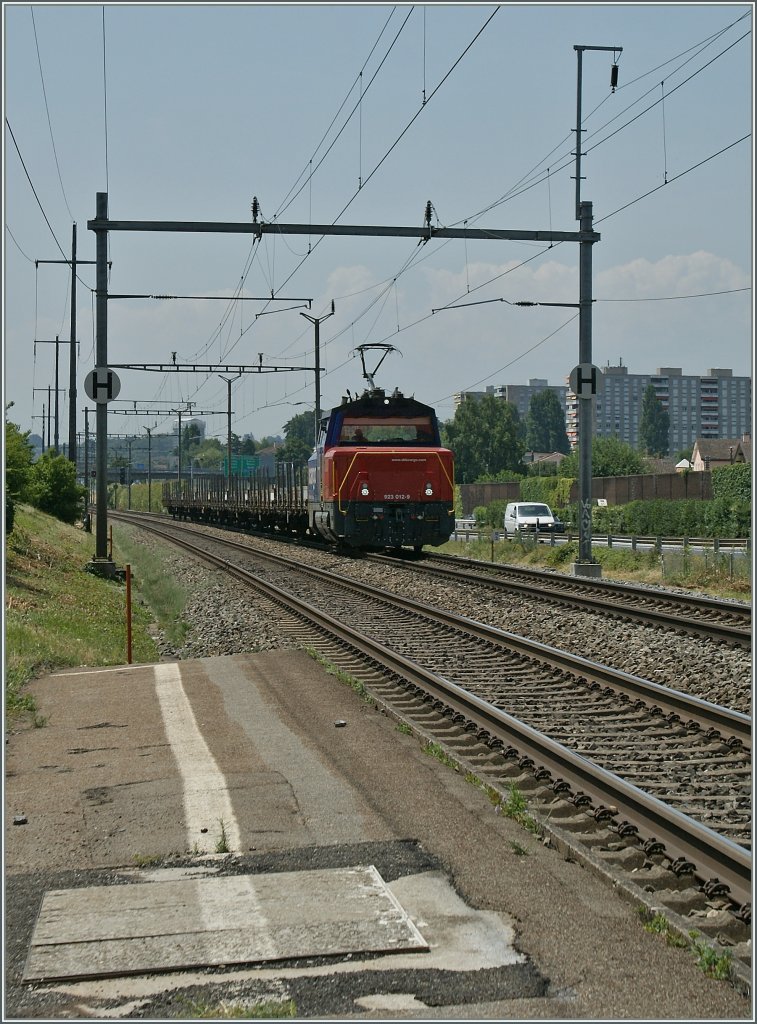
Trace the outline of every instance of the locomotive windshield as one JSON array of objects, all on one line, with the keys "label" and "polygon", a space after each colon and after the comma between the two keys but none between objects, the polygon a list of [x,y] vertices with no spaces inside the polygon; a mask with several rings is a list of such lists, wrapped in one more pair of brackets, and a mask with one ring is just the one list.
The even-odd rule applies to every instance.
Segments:
[{"label": "locomotive windshield", "polygon": [[409,416],[371,417],[345,415],[342,421],[337,443],[341,445],[425,445],[432,446],[436,445],[435,426],[430,416]]}]

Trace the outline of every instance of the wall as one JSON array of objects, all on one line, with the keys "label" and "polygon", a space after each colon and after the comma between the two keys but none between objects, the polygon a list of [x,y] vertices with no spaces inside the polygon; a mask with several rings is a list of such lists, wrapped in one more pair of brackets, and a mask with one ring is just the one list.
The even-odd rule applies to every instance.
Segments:
[{"label": "wall", "polygon": [[[626,504],[634,500],[681,499],[712,500],[711,472],[691,472],[686,473],[650,474],[619,477],[594,478],[592,482],[592,497],[594,502],[599,498],[605,498],[609,505]],[[520,483],[481,483],[460,486],[464,516],[470,516],[476,506],[487,505],[496,500],[511,501],[520,500]],[[578,500],[578,485],[576,481],[571,488],[571,502],[575,504]]]},{"label": "wall", "polygon": [[[633,500],[681,499],[712,500],[711,472],[691,472],[686,473],[651,474],[602,478],[594,478],[592,482],[592,499],[605,498],[609,505],[627,504]],[[578,501],[578,487],[575,483],[571,489],[571,501]]]},{"label": "wall", "polygon": [[520,482],[500,483],[488,482],[476,484],[461,485],[461,496],[464,516],[471,516],[475,507],[490,504],[493,500],[515,501],[520,499]]}]

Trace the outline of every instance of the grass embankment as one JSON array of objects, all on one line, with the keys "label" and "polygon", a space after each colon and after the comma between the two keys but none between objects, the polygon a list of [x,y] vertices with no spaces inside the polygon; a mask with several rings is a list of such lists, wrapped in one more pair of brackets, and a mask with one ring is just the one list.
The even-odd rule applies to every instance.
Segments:
[{"label": "grass embankment", "polygon": [[[751,553],[721,553],[717,559],[711,552],[705,555],[667,551],[660,555],[654,551],[638,551],[610,549],[596,545],[592,547],[593,558],[602,565],[602,578],[686,589],[716,597],[751,602]],[[489,538],[466,541],[451,541],[434,551],[482,560],[553,569],[569,573],[571,564],[578,559],[578,545],[575,541],[564,544],[534,543],[533,539],[498,541],[493,544]]]},{"label": "grass embankment", "polygon": [[[6,540],[5,657],[6,713],[10,722],[28,720],[40,725],[34,698],[27,685],[41,675],[61,669],[125,664],[127,659],[126,644],[125,589],[123,581],[102,579],[84,570],[94,553],[94,536],[26,506],[18,506],[13,531]],[[132,659],[135,664],[157,661],[160,655],[150,632],[153,617],[139,598],[160,609],[159,622],[174,627],[174,637],[184,629],[180,619],[183,598],[154,554],[123,538],[120,529],[114,537],[114,558],[118,565],[133,564]]]}]

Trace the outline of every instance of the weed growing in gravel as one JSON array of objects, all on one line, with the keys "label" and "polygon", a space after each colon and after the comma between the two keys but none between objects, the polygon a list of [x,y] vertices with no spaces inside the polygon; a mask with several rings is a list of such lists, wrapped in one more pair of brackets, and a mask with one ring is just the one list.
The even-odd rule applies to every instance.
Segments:
[{"label": "weed growing in gravel", "polygon": [[500,803],[502,813],[516,822],[528,831],[534,834],[538,834],[540,830],[538,824],[532,816],[527,813],[527,801],[515,784],[510,783],[507,800]]},{"label": "weed growing in gravel", "polygon": [[528,856],[528,851],[521,845],[518,842],[510,840],[509,844],[513,852],[517,856]]},{"label": "weed growing in gravel", "polygon": [[397,731],[405,735],[412,735],[412,728],[405,722],[400,722],[396,727]]},{"label": "weed growing in gravel", "polygon": [[225,823],[223,818],[219,818],[220,834],[215,847],[215,852],[221,854],[229,853],[230,849],[228,843],[228,838],[225,827]]},{"label": "weed growing in gravel", "polygon": [[278,1001],[269,1001],[257,1004],[232,1003],[225,1001],[214,1003],[191,1000],[180,997],[179,1001],[186,1007],[186,1012],[181,1013],[181,1019],[275,1019],[292,1018],[296,1016],[297,1010],[294,1000]]},{"label": "weed growing in gravel", "polygon": [[365,686],[361,681],[356,679],[334,665],[312,648],[305,648],[305,653],[322,666],[327,673],[335,677],[338,681],[347,685],[360,697],[367,701],[372,701]]},{"label": "weed growing in gravel", "polygon": [[697,959],[697,964],[706,975],[716,980],[728,980],[731,975],[732,956],[729,950],[719,954],[703,940],[697,937],[697,932],[689,932],[692,939],[692,951]]},{"label": "weed growing in gravel", "polygon": [[675,947],[682,948],[688,946],[688,941],[672,929],[669,922],[661,912],[657,912],[650,919],[647,907],[640,907],[639,912],[642,917],[645,930],[653,934],[657,934],[664,937],[668,945]]},{"label": "weed growing in gravel", "polygon": [[689,948],[696,959],[697,965],[707,977],[717,980],[729,980],[731,976],[732,954],[727,950],[720,954],[702,938],[696,930],[689,931],[690,942],[683,936],[676,932],[662,913],[658,912],[652,915],[648,908],[642,906],[637,909],[644,928],[648,932],[664,937],[667,944],[677,948]]},{"label": "weed growing in gravel", "polygon": [[423,745],[422,749],[425,754],[433,757],[442,764],[457,770],[458,768],[456,761],[446,754],[441,745],[432,741],[428,741]]},{"label": "weed growing in gravel", "polygon": [[163,859],[162,855],[153,854],[153,855],[134,854],[132,857],[134,864],[138,867],[142,868],[156,865],[162,862]]},{"label": "weed growing in gravel", "polygon": [[114,535],[114,543],[117,551],[131,566],[135,586],[150,608],[170,643],[179,648],[184,642],[189,626],[182,618],[187,596],[184,590],[177,584],[171,571],[166,568],[163,551],[158,545],[148,548],[139,542],[134,534],[134,529],[120,522]]}]

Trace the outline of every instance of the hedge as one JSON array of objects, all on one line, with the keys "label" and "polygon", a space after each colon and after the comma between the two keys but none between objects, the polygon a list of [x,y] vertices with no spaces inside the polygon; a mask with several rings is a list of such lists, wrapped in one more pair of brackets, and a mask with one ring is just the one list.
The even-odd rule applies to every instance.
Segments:
[{"label": "hedge", "polygon": [[730,499],[718,498],[711,501],[658,499],[650,501],[635,501],[623,506],[596,507],[592,509],[592,525],[600,533],[619,533],[644,536],[705,537],[743,538],[751,535],[751,503]]},{"label": "hedge", "polygon": [[742,502],[749,502],[751,498],[752,475],[751,464],[744,463],[714,468],[712,472],[713,499],[730,499]]}]

